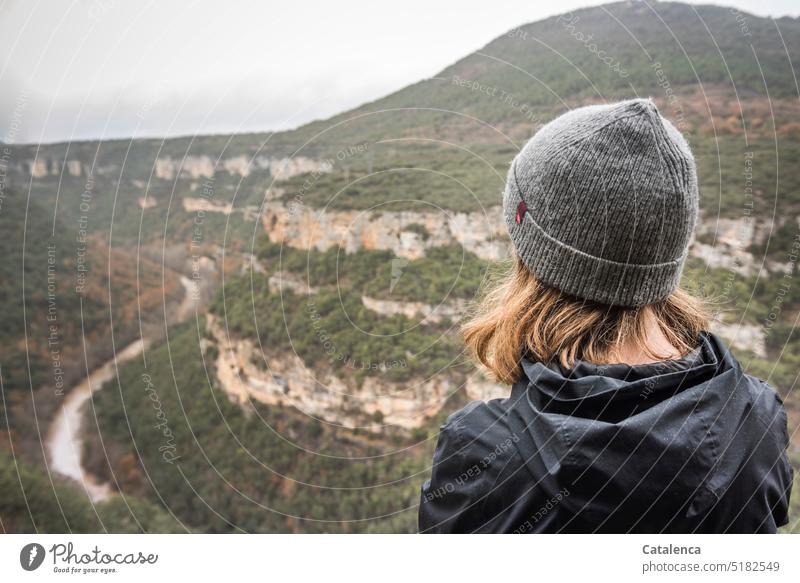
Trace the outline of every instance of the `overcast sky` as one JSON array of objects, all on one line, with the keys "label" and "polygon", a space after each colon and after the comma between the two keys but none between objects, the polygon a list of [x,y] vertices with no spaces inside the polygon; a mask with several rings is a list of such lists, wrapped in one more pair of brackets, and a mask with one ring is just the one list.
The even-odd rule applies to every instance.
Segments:
[{"label": "overcast sky", "polygon": [[[0,0],[0,140],[11,142],[47,142],[110,137],[155,136],[284,129],[333,114],[374,99],[435,73],[513,27],[581,6],[603,3],[586,0],[533,1],[411,0],[392,2],[331,0],[270,2],[186,0],[182,2],[117,0]],[[798,0],[732,0],[726,4],[762,16],[800,16]]]}]

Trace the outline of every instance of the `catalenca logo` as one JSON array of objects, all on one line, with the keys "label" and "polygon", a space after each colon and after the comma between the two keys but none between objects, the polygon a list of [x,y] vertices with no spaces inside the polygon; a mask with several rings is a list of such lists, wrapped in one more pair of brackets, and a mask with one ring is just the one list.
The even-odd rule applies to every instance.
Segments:
[{"label": "catalenca logo", "polygon": [[20,563],[23,569],[27,571],[33,571],[40,567],[44,560],[46,552],[43,546],[37,543],[29,543],[23,547],[20,553]]}]

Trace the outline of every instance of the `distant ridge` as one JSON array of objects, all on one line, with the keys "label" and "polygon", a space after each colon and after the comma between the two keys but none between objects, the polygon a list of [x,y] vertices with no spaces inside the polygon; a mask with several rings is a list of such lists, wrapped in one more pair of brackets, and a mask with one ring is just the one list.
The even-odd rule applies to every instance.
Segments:
[{"label": "distant ridge", "polygon": [[[636,94],[664,97],[666,89],[685,95],[706,87],[733,97],[769,96],[774,99],[797,98],[798,87],[793,63],[800,63],[800,19],[785,17],[774,21],[726,7],[665,2],[625,1],[577,10],[517,27],[433,76],[379,99],[324,120],[317,120],[290,131],[236,134],[227,148],[231,155],[255,150],[266,140],[269,148],[287,154],[330,125],[373,112],[403,108],[419,108],[414,115],[383,115],[380,123],[369,123],[376,135],[399,123],[408,128],[460,123],[440,110],[475,116],[493,124],[518,125],[533,115],[587,100],[603,101]],[[135,140],[139,143],[162,147],[166,154],[182,152],[192,141],[197,149],[217,150],[230,138],[227,134],[205,136]],[[331,132],[314,142],[316,146],[343,140],[349,132]],[[127,144],[129,140],[109,140],[107,144]],[[57,149],[63,143],[45,146]],[[363,126],[351,133],[364,132]]]}]

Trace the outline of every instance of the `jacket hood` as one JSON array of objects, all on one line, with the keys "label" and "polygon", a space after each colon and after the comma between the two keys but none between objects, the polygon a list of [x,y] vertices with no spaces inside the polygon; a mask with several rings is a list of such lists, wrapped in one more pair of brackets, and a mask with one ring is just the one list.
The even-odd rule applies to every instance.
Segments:
[{"label": "jacket hood", "polygon": [[515,390],[519,405],[535,409],[522,416],[533,420],[524,427],[537,454],[525,456],[547,491],[566,493],[563,502],[573,514],[600,526],[613,517],[618,525],[620,516],[630,515],[632,520],[647,520],[647,514],[675,516],[676,520],[697,516],[714,504],[730,485],[748,454],[748,447],[730,447],[737,436],[738,419],[746,417],[752,408],[752,385],[760,381],[744,375],[738,363],[715,335],[703,333],[697,348],[682,359],[643,365],[615,365],[601,366],[579,361],[571,369],[524,360],[522,366],[528,382],[516,383]]}]

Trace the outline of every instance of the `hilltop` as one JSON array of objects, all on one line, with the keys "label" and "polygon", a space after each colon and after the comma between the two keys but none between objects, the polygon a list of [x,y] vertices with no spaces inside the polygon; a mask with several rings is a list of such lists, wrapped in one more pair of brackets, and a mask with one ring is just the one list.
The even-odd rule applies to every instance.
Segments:
[{"label": "hilltop", "polygon": [[[157,175],[157,160],[208,166],[202,175],[236,187],[236,204],[260,204],[283,159],[332,160],[334,169],[302,194],[305,203],[319,208],[331,202],[337,209],[360,208],[399,198],[421,200],[455,210],[472,210],[495,203],[508,160],[540,125],[570,107],[634,96],[651,96],[671,120],[689,136],[699,160],[704,206],[720,206],[727,215],[741,208],[739,164],[727,162],[747,149],[759,152],[754,176],[766,198],[777,199],[796,210],[798,180],[791,171],[775,181],[777,139],[781,155],[798,153],[798,84],[791,56],[800,42],[800,20],[787,17],[774,21],[725,7],[627,1],[584,9],[520,26],[433,76],[375,101],[291,131],[255,134],[59,144],[40,147],[38,158],[61,178],[64,161],[81,161],[85,171],[119,177],[120,187],[144,194],[145,186],[158,199],[169,193],[184,195],[183,185]],[[292,180],[281,189],[287,199],[298,193],[307,175],[281,175]],[[20,169],[32,167],[33,147],[15,147]],[[369,174],[399,167],[424,170],[374,178]],[[232,201],[234,193],[219,190],[216,196]],[[767,216],[773,205],[765,204],[755,212]]]}]

